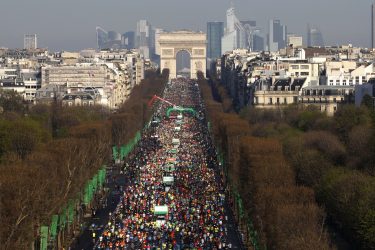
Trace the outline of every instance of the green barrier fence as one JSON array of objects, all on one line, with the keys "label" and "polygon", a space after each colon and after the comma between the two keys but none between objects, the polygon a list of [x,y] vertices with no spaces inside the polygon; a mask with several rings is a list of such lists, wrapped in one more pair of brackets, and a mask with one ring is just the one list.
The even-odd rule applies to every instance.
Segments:
[{"label": "green barrier fence", "polygon": [[113,160],[117,160],[118,158],[118,153],[117,146],[113,146],[112,149]]},{"label": "green barrier fence", "polygon": [[63,208],[62,211],[59,216],[59,229],[60,231],[65,228],[66,222],[66,208]]},{"label": "green barrier fence", "polygon": [[113,160],[115,161],[118,160],[124,160],[134,148],[136,145],[141,139],[141,132],[139,131],[138,130],[133,139],[131,139],[126,145],[122,145],[119,149],[117,146],[113,146],[112,149]]},{"label": "green barrier fence", "polygon": [[48,246],[48,238],[49,230],[48,226],[41,226],[40,231],[40,250],[47,250]]},{"label": "green barrier fence", "polygon": [[101,188],[104,184],[106,175],[106,170],[104,166],[103,168],[99,170],[98,177],[98,184]]},{"label": "green barrier fence", "polygon": [[83,203],[87,206],[90,202],[90,190],[89,192],[90,187],[89,183],[87,183],[84,190],[84,196]]},{"label": "green barrier fence", "polygon": [[126,155],[126,147],[125,146],[121,146],[120,149],[120,160],[124,160],[124,159]]},{"label": "green barrier fence", "polygon": [[53,241],[56,238],[57,234],[57,228],[59,216],[57,215],[53,215],[52,218],[50,229],[50,237]]}]

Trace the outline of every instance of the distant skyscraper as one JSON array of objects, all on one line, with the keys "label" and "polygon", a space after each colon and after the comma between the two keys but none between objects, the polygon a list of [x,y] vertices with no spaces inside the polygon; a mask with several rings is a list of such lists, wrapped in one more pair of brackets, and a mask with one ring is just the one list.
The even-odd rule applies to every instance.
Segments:
[{"label": "distant skyscraper", "polygon": [[115,31],[109,31],[108,34],[108,40],[111,41],[121,41],[121,34]]},{"label": "distant skyscraper", "polygon": [[125,33],[122,35],[122,43],[124,48],[127,49],[134,49],[135,47],[135,33],[134,31],[130,31]]},{"label": "distant skyscraper", "polygon": [[322,47],[324,46],[324,42],[322,34],[320,31],[317,27],[312,27],[309,25],[308,24],[307,37],[307,41],[308,47],[312,47],[317,46]]},{"label": "distant skyscraper", "polygon": [[243,48],[249,49],[253,50],[254,37],[253,36],[256,29],[256,21],[241,21],[241,23],[243,30],[242,35],[244,40],[244,44]]},{"label": "distant skyscraper", "polygon": [[220,58],[222,54],[221,51],[221,41],[224,31],[224,23],[222,22],[208,22],[207,25],[207,37],[208,41],[207,46],[207,57],[211,59],[215,59]]},{"label": "distant skyscraper", "polygon": [[286,47],[287,33],[287,28],[286,26],[281,24],[280,20],[275,20],[271,19],[269,25],[268,47],[268,50],[274,52]]},{"label": "distant skyscraper", "polygon": [[371,44],[372,48],[375,48],[375,3],[373,3],[371,9]]},{"label": "distant skyscraper", "polygon": [[226,27],[224,31],[224,34],[222,38],[222,50],[221,48],[222,53],[236,49],[241,48],[246,48],[246,37],[244,29],[241,23],[238,19],[235,14],[235,9],[232,2],[232,6],[227,10],[226,15]]},{"label": "distant skyscraper", "polygon": [[137,22],[136,36],[135,41],[135,45],[137,49],[138,47],[145,58],[150,58],[152,52],[151,49],[154,46],[151,44],[153,40],[154,42],[154,38],[151,37],[153,33],[152,28],[150,24],[147,20],[141,20]]},{"label": "distant skyscraper", "polygon": [[97,39],[97,48],[100,49],[121,49],[122,47],[122,39],[121,34],[115,31],[107,31],[100,27],[96,27]]},{"label": "distant skyscraper", "polygon": [[261,30],[258,28],[257,28],[253,30],[252,35],[252,45],[251,47],[252,51],[264,51],[264,36],[262,34]]},{"label": "distant skyscraper", "polygon": [[25,35],[24,36],[24,49],[36,49],[37,47],[37,35],[35,34],[27,34]]},{"label": "distant skyscraper", "polygon": [[100,49],[104,48],[106,43],[107,43],[109,39],[108,38],[108,32],[104,30],[104,29],[98,26],[97,28],[96,26],[97,42],[97,48]]}]

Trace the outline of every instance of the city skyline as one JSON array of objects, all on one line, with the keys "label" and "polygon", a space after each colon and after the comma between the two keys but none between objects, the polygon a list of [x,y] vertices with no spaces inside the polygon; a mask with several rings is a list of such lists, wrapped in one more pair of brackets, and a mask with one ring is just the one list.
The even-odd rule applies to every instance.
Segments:
[{"label": "city skyline", "polygon": [[[134,31],[138,20],[146,19],[155,27],[159,27],[168,30],[189,29],[206,31],[206,24],[210,21],[225,21],[225,13],[231,3],[226,0],[198,2],[197,0],[185,1],[176,1],[170,0],[150,2],[146,0],[142,0],[134,2],[120,2],[113,0],[98,3],[86,0],[78,2],[71,0],[58,3],[53,3],[42,0],[37,0],[30,2],[4,0],[1,4],[0,13],[0,47],[22,48],[23,34],[37,34],[40,47],[46,47],[52,50],[77,50],[96,47],[95,27],[100,26],[107,30],[116,30],[120,32]],[[285,0],[281,2],[274,0],[262,1],[237,0],[233,2],[238,10],[236,14],[240,20],[255,20],[265,30],[270,19],[278,19],[288,26],[288,31],[301,35],[306,39],[306,24],[310,23],[318,27],[324,35],[326,45],[337,45],[351,43],[356,46],[369,47],[371,42],[371,21],[370,11],[372,1],[370,0],[356,2],[348,0],[317,1],[299,0]],[[23,6],[18,12],[17,21],[9,10],[19,8]],[[111,17],[107,16],[103,9],[111,9]],[[334,13],[351,13],[350,17]],[[12,20],[11,27],[6,20]]]}]

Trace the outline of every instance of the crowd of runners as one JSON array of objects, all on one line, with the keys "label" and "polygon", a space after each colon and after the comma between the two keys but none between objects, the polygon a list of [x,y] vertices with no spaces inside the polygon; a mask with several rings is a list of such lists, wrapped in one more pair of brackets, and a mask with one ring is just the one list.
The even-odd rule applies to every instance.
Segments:
[{"label": "crowd of runners", "polygon": [[159,103],[150,126],[144,132],[137,148],[125,164],[124,171],[129,177],[129,183],[123,190],[123,195],[115,211],[110,214],[110,218],[101,235],[95,237],[95,249],[166,249],[170,250],[183,249],[230,249],[231,245],[227,236],[228,232],[226,224],[224,186],[218,173],[216,156],[204,117],[204,106],[201,100],[198,87],[195,80],[181,79],[173,80],[166,88],[162,97],[179,107],[190,107],[197,112],[188,112],[172,111],[169,119],[166,115],[167,108],[171,108],[171,104]]}]

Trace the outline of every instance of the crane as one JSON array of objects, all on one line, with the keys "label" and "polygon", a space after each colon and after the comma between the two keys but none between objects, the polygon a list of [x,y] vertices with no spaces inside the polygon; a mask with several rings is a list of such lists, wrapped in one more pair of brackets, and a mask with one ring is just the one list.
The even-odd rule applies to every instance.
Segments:
[{"label": "crane", "polygon": [[148,106],[151,107],[155,101],[156,100],[158,99],[159,100],[170,105],[174,107],[178,107],[178,106],[170,102],[169,101],[162,98],[156,95],[154,95],[148,103]]}]

